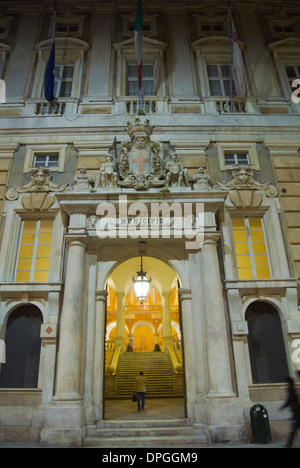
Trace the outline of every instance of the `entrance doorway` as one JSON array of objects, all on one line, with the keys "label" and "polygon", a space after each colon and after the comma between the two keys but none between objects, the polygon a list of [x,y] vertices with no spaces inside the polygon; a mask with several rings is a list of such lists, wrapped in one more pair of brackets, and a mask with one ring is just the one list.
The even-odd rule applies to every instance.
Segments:
[{"label": "entrance doorway", "polygon": [[137,411],[137,405],[131,402],[136,378],[142,370],[147,379],[147,407],[142,416],[143,419],[155,419],[156,415],[161,419],[185,418],[184,365],[182,335],[182,324],[178,296],[178,278],[173,269],[164,262],[152,257],[143,257],[144,269],[151,280],[150,287],[146,298],[141,304],[134,291],[133,279],[139,269],[140,257],[135,257],[122,263],[112,271],[107,279],[107,293],[105,339],[105,360],[104,419],[136,419],[142,417]]}]

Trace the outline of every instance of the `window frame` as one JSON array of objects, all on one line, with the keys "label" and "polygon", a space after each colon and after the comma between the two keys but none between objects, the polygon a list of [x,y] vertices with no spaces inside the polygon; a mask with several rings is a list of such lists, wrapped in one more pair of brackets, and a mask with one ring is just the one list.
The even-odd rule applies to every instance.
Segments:
[{"label": "window frame", "polygon": [[43,154],[46,156],[50,154],[58,156],[58,166],[51,166],[47,168],[52,172],[64,172],[65,159],[67,146],[66,144],[64,145],[47,145],[47,148],[43,145],[30,145],[26,147],[26,151],[24,164],[23,173],[29,173],[34,166],[34,161],[35,155],[43,156]]},{"label": "window frame", "polygon": [[[226,90],[225,81],[228,82],[230,87],[230,70],[228,76],[223,76],[222,67],[226,66],[229,70],[230,65],[227,63],[207,63],[206,66],[207,75],[208,79],[210,96],[215,98],[222,97],[226,97],[230,96],[230,93],[227,93]],[[221,94],[212,94],[212,92],[210,84],[211,80],[213,82],[217,82],[220,84]],[[212,67],[213,66],[217,67],[218,75],[214,76],[209,75],[208,67]],[[233,96],[237,98],[236,88],[235,83],[234,76],[232,78],[232,82]]]},{"label": "window frame", "polygon": [[[55,66],[55,77],[54,90],[54,94],[58,99],[61,98],[71,98],[73,93],[74,77],[74,68],[75,68],[74,64],[64,63],[56,63]],[[66,95],[65,92],[62,96],[61,94],[63,83],[71,83],[71,90],[70,95]],[[72,77],[66,77],[64,76],[65,68],[68,67],[72,68]],[[59,73],[57,73],[57,69],[59,69]]]},{"label": "window frame", "polygon": [[[146,62],[148,63],[143,63],[143,67],[147,66],[151,66],[152,67],[152,71],[153,73],[151,77],[146,77],[142,75],[142,83],[143,95],[146,96],[155,96],[155,91],[156,87],[155,80],[155,64]],[[134,94],[130,94],[129,87],[129,82],[133,83],[134,82],[138,83],[138,78],[136,73],[136,76],[130,77],[128,71],[130,66],[134,66],[136,69],[136,63],[127,63],[127,91],[126,95],[131,97],[134,96],[138,96],[138,92]],[[153,93],[151,94],[145,92],[143,86],[144,81],[145,82],[152,82],[153,84]]]},{"label": "window frame", "polygon": [[[165,96],[166,92],[165,87],[166,86],[164,74],[164,52],[167,48],[167,44],[157,40],[145,37],[143,37],[143,63],[154,65],[154,78],[155,88],[153,97],[160,97]],[[117,56],[115,73],[116,75],[116,89],[115,93],[117,98],[122,98],[129,97],[127,94],[127,74],[128,64],[135,64],[136,62],[134,39],[129,39],[124,41],[116,43],[113,46]]]},{"label": "window frame", "polygon": [[[49,277],[50,267],[51,253],[53,241],[54,222],[53,218],[34,218],[32,219],[22,219],[18,243],[16,259],[13,280],[16,283],[44,283],[42,284],[48,283]],[[41,222],[46,220],[52,222],[51,231],[51,239],[49,261],[48,274],[47,281],[35,281],[34,278],[36,269],[35,269],[37,258],[37,251],[39,244],[39,237],[41,230]],[[18,268],[20,250],[22,243],[22,238],[24,230],[24,223],[27,221],[31,221],[36,222],[34,237],[33,250],[31,258],[31,265],[30,272],[29,281],[17,281]],[[47,271],[45,270],[37,270],[38,271]],[[20,270],[23,271],[30,271],[28,270]],[[41,257],[44,258],[49,258],[47,257]]]},{"label": "window frame", "polygon": [[[246,234],[252,273],[252,278],[248,278],[246,279],[252,281],[266,280],[270,280],[274,277],[272,269],[272,265],[271,261],[266,232],[263,216],[252,216],[249,215],[245,216],[236,216],[231,219],[243,219],[245,227]],[[254,242],[252,237],[249,219],[260,219],[264,238],[264,243],[266,251],[266,255],[268,260],[268,266],[270,277],[264,278],[258,277],[257,272],[260,268],[256,266],[255,257],[261,254],[255,254],[253,248],[253,244]],[[237,261],[238,253],[237,255],[236,246],[237,242],[235,241],[233,233],[234,233],[234,228],[232,224],[232,230],[233,242],[235,257],[235,263],[237,280],[244,281],[246,278],[240,278],[239,273],[239,269]],[[267,268],[266,266],[262,268]]]},{"label": "window frame", "polygon": [[[89,44],[79,39],[71,37],[56,37],[55,42],[56,64],[60,66],[74,66],[73,81],[71,96],[69,97],[55,97],[55,100],[67,102],[75,99],[79,99],[81,91],[82,81],[84,79],[83,72],[83,65],[85,57],[85,53],[89,48]],[[31,95],[31,99],[45,100],[44,93],[44,76],[52,45],[52,39],[48,39],[36,45],[37,55],[37,61],[36,68]]]},{"label": "window frame", "polygon": [[239,152],[248,154],[248,165],[254,170],[261,171],[257,150],[256,143],[254,142],[245,143],[235,142],[218,142],[217,145],[217,149],[220,168],[221,171],[232,170],[237,164],[226,164],[225,155],[229,153],[237,153]]}]

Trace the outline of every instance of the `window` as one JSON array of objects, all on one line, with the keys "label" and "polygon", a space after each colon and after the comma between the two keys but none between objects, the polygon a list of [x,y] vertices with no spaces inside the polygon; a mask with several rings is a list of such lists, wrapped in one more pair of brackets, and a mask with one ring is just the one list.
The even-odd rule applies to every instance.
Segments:
[{"label": "window", "polygon": [[249,158],[248,153],[225,153],[225,164],[228,165],[249,165]]},{"label": "window", "polygon": [[202,31],[205,32],[217,32],[224,31],[224,24],[220,22],[221,23],[216,23],[206,22],[208,23],[203,22],[202,25]]},{"label": "window", "polygon": [[[209,82],[210,92],[211,96],[230,96],[230,69],[229,65],[221,64],[207,64],[207,70]],[[233,95],[236,95],[236,89],[235,84],[233,79],[232,84]]]},{"label": "window", "polygon": [[[142,84],[143,94],[148,96],[152,96],[155,94],[154,75],[154,66],[151,64],[144,64],[142,68]],[[139,92],[138,80],[137,73],[137,68],[136,64],[128,64],[128,96],[138,96]]]},{"label": "window", "polygon": [[45,219],[40,220],[23,220],[18,256],[15,279],[16,282],[48,282],[48,276],[52,237],[53,220]]},{"label": "window", "polygon": [[72,23],[68,24],[60,23],[56,23],[56,28],[55,28],[57,33],[74,33],[78,32],[79,25],[77,24],[79,23]]},{"label": "window", "polygon": [[71,97],[72,95],[73,78],[74,72],[74,65],[56,65],[55,70],[55,76],[54,97]]},{"label": "window", "polygon": [[270,278],[271,276],[268,256],[263,227],[261,218],[252,218],[233,218],[232,222],[238,272],[239,279],[255,279]]},{"label": "window", "polygon": [[247,309],[245,317],[248,323],[248,331],[249,329],[248,342],[250,359],[252,376],[252,380],[253,384],[276,383],[284,382],[289,373],[280,317],[277,311],[269,304],[265,302],[253,302]]},{"label": "window", "polygon": [[35,154],[34,156],[33,167],[57,167],[59,163],[59,155],[57,155]]},{"label": "window", "polygon": [[42,321],[42,315],[38,307],[29,304],[20,306],[11,313],[8,319],[5,338],[6,348],[6,364],[1,366],[0,385],[1,388],[37,388],[38,384],[41,344],[40,334]]},{"label": "window", "polygon": [[0,19],[0,39],[5,39],[7,38],[10,27],[11,22],[12,18],[13,17],[10,17],[6,19]]}]

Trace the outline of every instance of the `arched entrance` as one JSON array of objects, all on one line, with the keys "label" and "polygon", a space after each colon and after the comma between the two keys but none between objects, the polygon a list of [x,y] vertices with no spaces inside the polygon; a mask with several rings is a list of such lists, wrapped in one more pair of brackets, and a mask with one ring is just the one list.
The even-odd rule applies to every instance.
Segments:
[{"label": "arched entrance", "polygon": [[43,321],[42,314],[39,308],[32,304],[21,305],[12,311],[9,316],[7,322],[5,338],[6,348],[6,362],[1,369],[0,384],[0,388],[38,388],[39,369],[41,346],[40,330]]},{"label": "arched entrance", "polygon": [[176,272],[164,262],[153,257],[147,256],[143,258],[144,269],[151,278],[151,284],[147,297],[142,303],[137,299],[133,286],[133,280],[140,265],[140,257],[135,257],[124,261],[111,271],[107,278],[107,293],[105,336],[104,396],[105,402],[104,419],[111,419],[113,413],[118,418],[122,415],[121,406],[125,404],[128,418],[128,405],[131,405],[131,418],[136,417],[136,406],[130,400],[139,371],[143,370],[147,379],[147,388],[148,412],[150,418],[155,411],[156,400],[160,400],[156,410],[167,417],[185,417],[184,372],[183,348],[181,331],[182,325],[179,307],[178,294],[178,280]]},{"label": "arched entrance", "polygon": [[289,373],[288,365],[285,347],[282,330],[282,326],[280,316],[276,309],[270,303],[263,301],[254,301],[248,307],[246,311],[245,317],[248,323],[249,332],[248,339],[249,353],[252,376],[253,384],[278,383],[284,382]]}]

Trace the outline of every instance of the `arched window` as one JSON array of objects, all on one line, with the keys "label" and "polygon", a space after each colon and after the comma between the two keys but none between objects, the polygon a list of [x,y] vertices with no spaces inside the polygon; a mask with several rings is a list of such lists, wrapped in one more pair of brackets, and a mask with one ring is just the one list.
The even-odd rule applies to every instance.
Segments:
[{"label": "arched window", "polygon": [[36,306],[28,304],[20,306],[12,312],[8,319],[5,339],[6,349],[6,363],[1,366],[0,385],[1,388],[37,388],[38,384],[38,380],[40,356],[41,344],[40,332],[42,321],[42,315],[40,311]]},{"label": "arched window", "polygon": [[277,383],[284,382],[289,373],[280,318],[278,312],[269,304],[265,302],[253,302],[248,308],[246,312],[246,318],[249,330],[248,341],[253,384],[265,383]]}]

